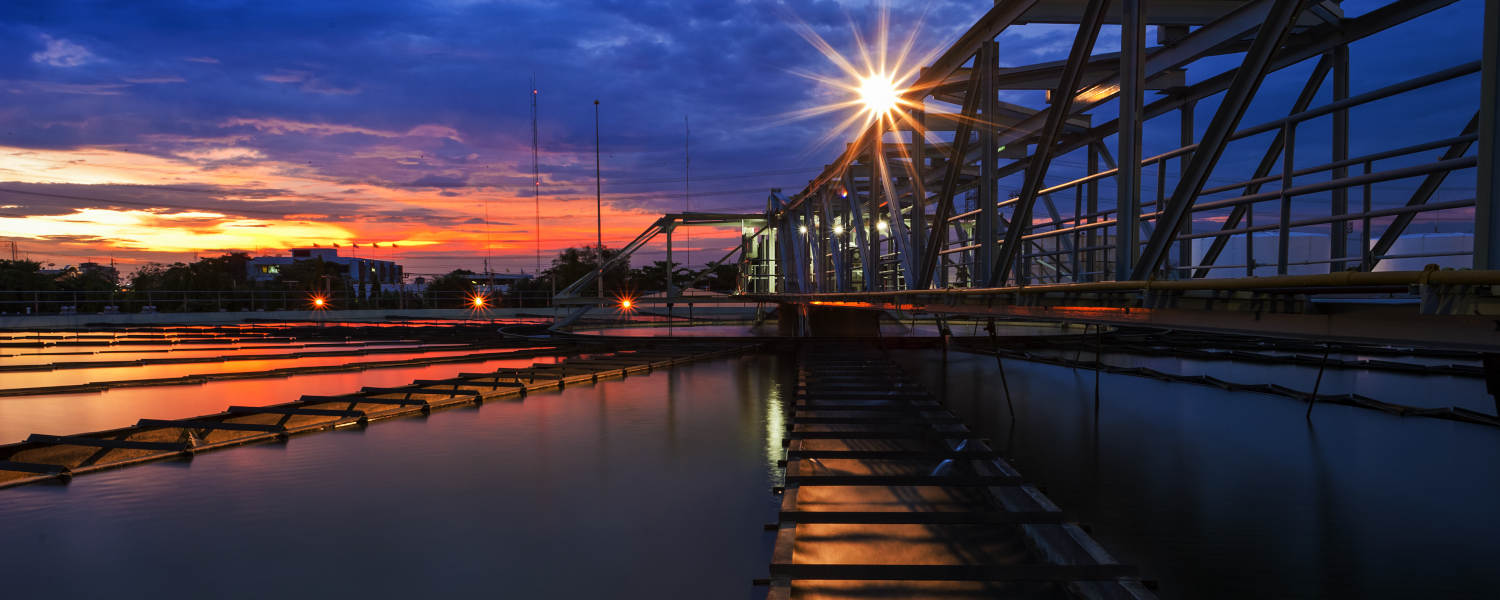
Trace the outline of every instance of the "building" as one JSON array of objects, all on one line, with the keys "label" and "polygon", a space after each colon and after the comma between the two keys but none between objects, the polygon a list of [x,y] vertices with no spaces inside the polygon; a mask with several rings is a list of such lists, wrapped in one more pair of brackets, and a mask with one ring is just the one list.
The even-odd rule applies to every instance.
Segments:
[{"label": "building", "polygon": [[404,276],[403,268],[395,262],[365,258],[339,256],[336,248],[298,248],[291,250],[290,256],[266,256],[253,258],[247,264],[247,278],[253,282],[269,282],[275,280],[280,274],[282,268],[299,261],[320,259],[324,262],[342,266],[346,276],[350,281],[362,286],[378,286],[379,290],[388,291],[399,290]]}]

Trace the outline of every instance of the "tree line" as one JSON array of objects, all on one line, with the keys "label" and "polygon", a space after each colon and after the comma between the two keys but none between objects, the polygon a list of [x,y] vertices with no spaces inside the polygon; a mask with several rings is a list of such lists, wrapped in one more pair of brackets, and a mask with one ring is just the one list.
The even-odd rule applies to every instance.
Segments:
[{"label": "tree line", "polygon": [[[38,262],[0,260],[0,301],[19,305],[35,301],[39,293],[64,298],[84,293],[82,302],[108,304],[118,300],[139,305],[163,303],[168,310],[212,310],[223,307],[224,301],[206,302],[207,297],[251,298],[288,297],[300,302],[303,295],[327,295],[339,300],[336,305],[348,307],[443,307],[485,287],[482,274],[461,268],[425,281],[421,278],[408,282],[411,291],[390,291],[350,278],[346,266],[314,257],[281,266],[273,280],[256,282],[249,274],[250,255],[240,251],[184,263],[149,263],[137,269],[122,282],[113,269],[45,271]],[[604,273],[606,293],[634,295],[665,291],[669,267],[675,285],[726,293],[736,290],[737,270],[733,263],[694,271],[678,262],[670,266],[660,259],[632,269],[628,260],[616,260]],[[530,298],[533,304],[598,269],[600,251],[593,246],[563,250],[550,263],[549,267],[531,278],[516,282],[509,288],[513,296]],[[605,247],[602,254],[607,263],[618,257],[621,250]],[[589,295],[595,288],[591,283],[583,293]],[[7,307],[0,312],[12,312],[17,307]],[[505,302],[504,293],[496,302]]]}]

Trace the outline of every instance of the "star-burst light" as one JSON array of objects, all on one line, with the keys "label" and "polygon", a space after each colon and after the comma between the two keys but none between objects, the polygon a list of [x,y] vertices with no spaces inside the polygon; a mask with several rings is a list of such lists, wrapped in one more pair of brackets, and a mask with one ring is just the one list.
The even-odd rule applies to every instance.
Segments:
[{"label": "star-burst light", "polygon": [[862,131],[881,121],[887,126],[882,131],[894,129],[898,122],[904,122],[908,128],[926,137],[925,127],[910,117],[909,109],[922,109],[920,90],[909,86],[918,74],[922,65],[930,63],[940,48],[918,57],[913,51],[917,33],[921,30],[922,18],[918,18],[905,37],[895,48],[891,47],[889,9],[881,4],[872,45],[851,21],[850,28],[857,53],[852,59],[841,53],[811,26],[793,17],[791,26],[841,72],[835,77],[794,70],[794,74],[816,81],[834,91],[835,99],[830,102],[789,113],[781,121],[792,121],[833,113],[848,112],[847,116],[818,141],[823,144],[843,137],[851,130]]},{"label": "star-burst light", "polygon": [[488,310],[489,304],[489,300],[488,295],[477,291],[470,293],[466,300],[466,304],[471,312],[483,312]]},{"label": "star-burst light", "polygon": [[616,309],[619,314],[626,315],[635,312],[636,308],[635,296],[629,292],[621,292],[615,295],[616,305]]}]

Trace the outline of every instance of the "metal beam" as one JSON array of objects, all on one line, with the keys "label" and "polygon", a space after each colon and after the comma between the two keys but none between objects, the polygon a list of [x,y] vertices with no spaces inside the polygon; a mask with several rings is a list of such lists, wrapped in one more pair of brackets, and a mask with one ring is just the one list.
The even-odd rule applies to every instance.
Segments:
[{"label": "metal beam", "polygon": [[[998,199],[996,184],[997,138],[994,127],[987,124],[981,128],[979,137],[981,165],[979,187],[980,212],[978,217],[975,234],[979,248],[975,263],[969,267],[978,277],[985,277],[994,267],[996,257],[994,245],[998,230],[999,220],[997,205]],[[998,44],[992,41],[982,45],[974,67],[980,70],[980,118],[982,122],[991,118],[996,110],[996,91],[994,87],[994,76],[998,63]]]},{"label": "metal beam", "polygon": [[[1243,4],[1242,0],[1151,0],[1146,24],[1169,26],[1198,26],[1213,22]],[[1084,7],[1084,0],[1050,0],[1025,13],[1020,23],[1076,23]],[[1106,12],[1104,22],[1108,24],[1121,24],[1130,19],[1123,6],[1119,9],[1111,9]],[[1336,2],[1320,2],[1321,11],[1336,18],[1343,14]],[[1298,25],[1315,25],[1324,22],[1324,18],[1310,12],[1298,20]]]},{"label": "metal beam", "polygon": [[1500,149],[1496,146],[1500,138],[1500,75],[1500,0],[1486,0],[1480,95],[1478,170],[1476,195],[1474,258],[1473,267],[1477,269],[1500,269],[1500,225],[1500,173]]},{"label": "metal beam", "polygon": [[[1090,0],[1078,30],[1058,87],[1053,96],[1056,101],[1048,112],[1039,142],[1024,181],[1022,191],[1011,218],[999,259],[990,269],[988,284],[995,287],[1008,279],[1021,247],[1022,235],[1030,226],[1032,210],[1051,160],[1051,151],[1060,133],[1064,119],[1073,105],[1076,91],[1080,85],[1084,66],[1097,38],[1109,0]],[[993,211],[993,199],[986,206]]]},{"label": "metal beam", "polygon": [[1143,112],[1145,12],[1141,0],[1122,0],[1122,50],[1119,63],[1120,82],[1118,132],[1117,143],[1120,165],[1116,175],[1117,191],[1115,280],[1127,279],[1134,267],[1138,247],[1140,204],[1141,157],[1142,152],[1141,131],[1144,120]]},{"label": "metal beam", "polygon": [[[890,237],[894,241],[897,257],[896,263],[902,270],[902,276],[908,279],[908,287],[912,287],[910,280],[916,276],[915,261],[910,246],[910,238],[903,220],[900,199],[901,195],[896,192],[892,183],[889,164],[880,148],[882,144],[885,131],[884,117],[877,118],[877,134],[874,138],[875,161],[878,180],[888,204]],[[896,287],[895,277],[892,277],[892,288]]]},{"label": "metal beam", "polygon": [[1182,174],[1168,206],[1164,207],[1156,230],[1148,241],[1130,279],[1146,279],[1154,273],[1165,257],[1167,248],[1180,229],[1181,222],[1190,215],[1192,204],[1204,186],[1210,173],[1222,155],[1230,136],[1237,128],[1252,98],[1265,77],[1274,54],[1281,46],[1295,19],[1301,12],[1305,0],[1275,0],[1262,24],[1256,32],[1255,38],[1193,156],[1189,168]]}]

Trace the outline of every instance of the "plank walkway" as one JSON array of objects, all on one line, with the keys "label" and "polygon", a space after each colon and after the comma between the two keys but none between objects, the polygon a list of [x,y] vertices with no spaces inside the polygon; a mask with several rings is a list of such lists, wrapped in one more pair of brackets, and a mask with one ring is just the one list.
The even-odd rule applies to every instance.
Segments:
[{"label": "plank walkway", "polygon": [[648,345],[620,351],[601,351],[555,364],[535,364],[525,368],[506,368],[484,373],[461,373],[456,377],[437,380],[418,380],[404,387],[368,388],[339,396],[304,396],[297,401],[267,406],[231,406],[222,413],[174,420],[141,419],[135,426],[73,435],[33,434],[27,441],[0,446],[0,488],[47,481],[66,481],[75,475],[159,460],[188,457],[201,452],[252,443],[284,440],[293,435],[359,426],[378,420],[428,414],[435,410],[477,404],[496,399],[519,398],[533,392],[556,389],[750,351],[756,344],[713,344],[678,342],[668,345]]},{"label": "plank walkway", "polygon": [[987,597],[1133,599],[1154,598],[1130,566],[1119,564],[1081,528],[1066,521],[1062,511],[952,414],[880,354],[853,355],[845,348],[813,348],[801,355],[795,406],[784,443],[786,476],[770,572],[768,599],[936,597],[983,598]]}]

